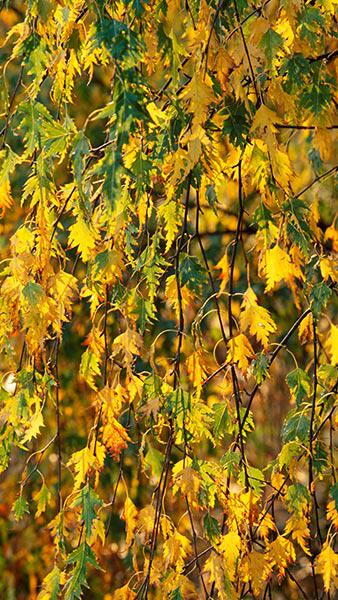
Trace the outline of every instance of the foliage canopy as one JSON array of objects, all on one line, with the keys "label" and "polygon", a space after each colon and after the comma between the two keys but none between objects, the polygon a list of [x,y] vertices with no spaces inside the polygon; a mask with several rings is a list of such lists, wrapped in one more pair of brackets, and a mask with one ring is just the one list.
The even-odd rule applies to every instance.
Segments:
[{"label": "foliage canopy", "polygon": [[2,472],[0,594],[2,598],[50,600],[87,598],[120,599],[192,599],[331,598],[338,580],[338,559],[334,548],[338,525],[338,490],[334,461],[338,350],[338,326],[335,322],[338,242],[334,189],[335,161],[335,0],[266,0],[260,4],[245,0],[94,0],[16,0],[1,3],[0,23],[1,53],[0,245],[1,253],[0,342],[1,360],[0,419],[0,468]]}]

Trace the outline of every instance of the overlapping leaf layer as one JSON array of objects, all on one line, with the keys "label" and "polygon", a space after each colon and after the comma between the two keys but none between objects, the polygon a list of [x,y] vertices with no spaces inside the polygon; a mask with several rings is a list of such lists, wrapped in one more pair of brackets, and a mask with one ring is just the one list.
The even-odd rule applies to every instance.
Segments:
[{"label": "overlapping leaf layer", "polygon": [[338,338],[336,293],[338,240],[334,186],[335,165],[336,1],[298,0],[94,0],[15,0],[1,3],[0,24],[1,54],[0,194],[1,226],[0,369],[0,468],[2,473],[0,513],[0,598],[51,600],[102,599],[234,600],[268,598],[333,598],[337,577],[338,486],[334,467],[335,395],[337,391]]}]

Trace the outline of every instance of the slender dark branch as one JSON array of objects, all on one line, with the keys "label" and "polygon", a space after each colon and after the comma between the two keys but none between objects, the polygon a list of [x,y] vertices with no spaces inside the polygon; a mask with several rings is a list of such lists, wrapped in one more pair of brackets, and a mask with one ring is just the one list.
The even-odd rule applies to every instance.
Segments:
[{"label": "slender dark branch", "polygon": [[335,59],[338,55],[338,50],[334,50],[326,53],[321,54],[316,57],[308,57],[307,60],[311,63],[323,60],[326,60],[326,62],[329,62]]},{"label": "slender dark branch", "polygon": [[[284,129],[305,130],[313,130],[317,129],[317,126],[312,125],[306,126],[307,125],[302,125],[284,124],[274,123],[274,126],[279,129]],[[329,130],[338,129],[338,125],[330,125],[332,126],[327,126],[323,128]]]},{"label": "slender dark branch", "polygon": [[315,489],[315,485],[313,471],[313,458],[314,424],[316,412],[316,403],[318,383],[318,377],[317,373],[318,365],[318,355],[317,348],[318,344],[317,339],[317,326],[315,318],[313,318],[313,355],[314,353],[313,362],[314,367],[313,378],[313,391],[311,409],[309,431],[309,491],[313,499],[313,502],[316,524],[317,535],[322,546],[323,541],[320,529],[318,507],[318,503]]},{"label": "slender dark branch", "polygon": [[[269,369],[280,351],[285,345],[292,334],[296,331],[300,324],[303,320],[311,311],[311,309],[306,309],[298,318],[293,325],[289,330],[284,336],[281,341],[275,349],[273,353],[271,354],[268,365]],[[244,416],[242,422],[242,428],[243,428],[249,413],[251,406],[253,400],[256,394],[260,387],[260,385],[256,384],[249,397],[249,399]]]},{"label": "slender dark branch", "polygon": [[19,87],[21,84],[23,75],[24,63],[22,63],[17,81],[8,106],[7,112],[6,121],[5,125],[0,133],[0,135],[3,135],[3,140],[1,148],[4,148],[6,141],[7,134],[11,117],[11,110],[15,100]]},{"label": "slender dark branch", "polygon": [[225,5],[226,4],[226,0],[220,0],[213,19],[208,37],[206,46],[204,51],[204,55],[206,60],[205,68],[205,72],[207,71],[208,61],[208,56],[209,48],[213,32],[218,18],[221,11]]},{"label": "slender dark branch", "polygon": [[[152,566],[155,554],[161,516],[161,509],[167,486],[174,432],[172,422],[170,422],[170,430],[166,448],[165,459],[157,489],[157,496],[154,522],[151,539],[150,554],[147,573],[137,593],[137,598],[143,599],[147,600],[150,582],[150,578]],[[176,390],[179,384],[180,374],[180,357],[183,337],[184,323],[184,319],[181,287],[179,273],[179,265],[180,253],[184,245],[184,237],[187,232],[188,216],[191,182],[191,172],[188,177],[188,181],[183,222],[177,251],[175,257],[175,273],[178,297],[179,315],[179,320],[177,333],[178,341],[175,359],[174,374],[174,389]]]},{"label": "slender dark branch", "polygon": [[310,600],[309,596],[307,594],[292,573],[289,568],[286,567],[286,571],[291,580],[294,582],[306,600]]},{"label": "slender dark branch", "polygon": [[[211,236],[222,235],[231,235],[236,234],[236,230],[230,229],[225,229],[223,230],[212,231],[208,231],[200,232],[200,235],[199,233],[200,238]],[[241,230],[241,234],[252,234],[256,233],[257,229],[253,226],[249,226]]]},{"label": "slender dark branch", "polygon": [[56,416],[56,434],[57,454],[58,458],[57,463],[57,469],[58,486],[57,494],[58,492],[57,501],[57,513],[59,513],[62,507],[62,452],[61,433],[60,414],[59,382],[58,361],[59,347],[60,341],[58,337],[56,341],[55,358],[54,373],[56,385],[55,392]]},{"label": "slender dark branch", "polygon": [[201,211],[199,195],[199,190],[197,190],[196,197],[196,214],[195,233],[201,252],[206,268],[208,275],[213,294],[213,299],[215,303],[219,323],[224,343],[226,345],[228,340],[225,331],[220,308],[219,301],[217,296],[217,292],[208,261],[201,238],[201,234],[199,230],[199,216]]},{"label": "slender dark branch", "polygon": [[309,189],[316,183],[323,179],[325,177],[338,170],[338,165],[335,165],[335,166],[328,170],[324,173],[323,174],[318,176],[310,183],[308,185],[295,195],[295,198],[298,198]]},{"label": "slender dark branch", "polygon": [[195,553],[195,560],[199,573],[200,578],[202,583],[204,593],[206,600],[208,600],[208,593],[204,579],[202,569],[199,561],[199,557],[197,547],[197,537],[190,506],[188,499],[186,495],[186,499],[187,509],[188,513],[192,531],[194,551]]},{"label": "slender dark branch", "polygon": [[240,22],[238,9],[237,5],[236,0],[234,0],[234,4],[235,10],[236,20],[240,30],[241,38],[243,43],[244,49],[248,62],[250,72],[251,76],[252,82],[254,86],[257,102],[257,109],[261,103],[261,100],[258,89],[256,79],[254,72],[250,55],[244,34],[241,23]]}]

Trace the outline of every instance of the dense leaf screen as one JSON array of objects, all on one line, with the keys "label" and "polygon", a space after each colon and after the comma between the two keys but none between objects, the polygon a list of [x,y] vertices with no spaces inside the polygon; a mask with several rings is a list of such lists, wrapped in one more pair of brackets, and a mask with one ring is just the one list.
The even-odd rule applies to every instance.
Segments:
[{"label": "dense leaf screen", "polygon": [[335,396],[337,389],[338,336],[336,299],[338,235],[335,223],[335,58],[335,0],[264,0],[149,0],[15,0],[1,3],[0,24],[1,51],[0,196],[1,213],[0,388],[1,547],[0,596],[5,599],[184,600],[333,599],[338,576],[337,540],[338,496],[334,462]]}]

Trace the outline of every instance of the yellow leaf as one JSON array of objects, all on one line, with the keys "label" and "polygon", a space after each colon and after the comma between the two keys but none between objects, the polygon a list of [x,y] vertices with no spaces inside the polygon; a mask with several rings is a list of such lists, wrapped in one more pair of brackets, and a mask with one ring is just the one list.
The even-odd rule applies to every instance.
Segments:
[{"label": "yellow leaf", "polygon": [[139,530],[146,532],[147,535],[152,532],[154,524],[155,516],[155,509],[152,505],[148,505],[139,511],[138,518],[138,522]]},{"label": "yellow leaf", "polygon": [[309,313],[302,321],[300,324],[298,331],[298,336],[301,343],[301,344],[308,343],[313,341],[313,320],[312,313]]},{"label": "yellow leaf", "polygon": [[97,539],[100,539],[103,545],[105,542],[106,533],[105,530],[105,526],[104,522],[99,519],[94,519],[93,522],[92,527],[92,531],[89,540],[89,544],[92,545],[96,542]]},{"label": "yellow leaf", "polygon": [[263,129],[266,127],[272,132],[277,132],[278,130],[274,124],[280,121],[276,112],[270,109],[263,103],[257,111],[256,110],[255,116],[252,123],[251,130],[252,132],[259,128]]},{"label": "yellow leaf", "polygon": [[[176,313],[177,317],[179,317],[179,306],[180,306],[178,297],[177,284],[175,275],[170,275],[167,279],[165,291],[165,295],[169,304],[173,307]],[[181,288],[181,295],[182,305],[183,311],[194,305],[194,295],[192,291],[184,284]]]},{"label": "yellow leaf", "polygon": [[43,580],[42,584],[42,588],[40,592],[37,597],[37,600],[49,600],[56,597],[55,592],[57,590],[56,594],[58,595],[59,586],[62,582],[62,574],[59,568],[56,565],[52,570]]},{"label": "yellow leaf", "polygon": [[230,580],[227,572],[224,566],[224,562],[222,558],[214,553],[211,553],[211,555],[206,562],[203,569],[209,572],[209,582],[214,583],[218,593],[219,600],[239,600],[239,596],[234,585]]},{"label": "yellow leaf", "polygon": [[338,531],[338,512],[336,508],[335,500],[330,500],[332,501],[328,502],[327,509],[327,519],[331,521],[335,529]]},{"label": "yellow leaf", "polygon": [[16,377],[14,373],[9,373],[5,378],[5,379],[2,384],[2,388],[10,395],[12,396],[14,395],[16,391],[17,385]]},{"label": "yellow leaf", "polygon": [[285,534],[287,535],[291,534],[292,539],[296,541],[301,547],[306,554],[310,555],[309,549],[307,546],[306,540],[310,537],[310,531],[308,527],[308,523],[306,517],[299,517],[296,515],[292,515],[286,523],[285,528]]},{"label": "yellow leaf", "polygon": [[13,202],[13,199],[11,193],[11,188],[9,178],[4,178],[0,185],[0,206],[1,214],[2,216],[5,212],[7,208],[8,209],[12,206]]},{"label": "yellow leaf", "polygon": [[267,580],[271,573],[271,567],[268,560],[267,555],[254,550],[244,557],[241,563],[240,572],[244,583],[251,583],[255,596],[259,597],[262,591],[265,587],[266,580]]},{"label": "yellow leaf", "polygon": [[81,485],[85,480],[87,475],[90,471],[92,469],[97,471],[100,470],[103,465],[100,459],[94,453],[94,449],[93,444],[90,448],[86,447],[79,451],[73,453],[67,464],[67,466],[74,468],[75,474],[74,486],[74,490],[79,489]]},{"label": "yellow leaf", "polygon": [[200,351],[194,351],[188,358],[186,362],[187,369],[190,381],[194,387],[196,387],[198,392],[200,392],[203,382],[207,375],[207,372],[204,366],[204,362]]},{"label": "yellow leaf", "polygon": [[276,526],[274,522],[273,518],[270,513],[266,512],[262,514],[264,515],[259,515],[258,520],[259,525],[258,526],[257,530],[258,534],[266,543],[268,542],[268,538],[271,531],[276,531]]},{"label": "yellow leaf", "polygon": [[201,483],[200,479],[196,470],[189,466],[185,466],[185,467],[177,471],[177,464],[179,467],[183,466],[183,461],[178,461],[180,462],[175,465],[176,469],[173,469],[173,494],[175,494],[179,491],[183,494],[187,496],[189,501],[193,505],[198,506],[198,494]]},{"label": "yellow leaf", "polygon": [[338,267],[337,260],[333,258],[331,260],[329,257],[325,257],[321,259],[320,260],[320,270],[323,277],[326,282],[330,277],[331,277],[333,281],[338,282]]},{"label": "yellow leaf", "polygon": [[165,252],[168,252],[175,238],[180,225],[182,221],[182,207],[177,204],[176,200],[169,200],[169,202],[166,202],[160,205],[158,212],[159,216],[164,220],[166,231],[166,247]]},{"label": "yellow leaf", "polygon": [[242,309],[240,316],[240,322],[242,330],[246,330],[248,329],[251,335],[255,335],[258,341],[266,348],[268,344],[269,335],[278,329],[267,309],[258,305],[256,296],[251,287],[249,287],[244,295],[241,307]]},{"label": "yellow leaf", "polygon": [[125,519],[126,527],[126,543],[129,548],[134,538],[134,533],[136,528],[137,522],[137,518],[138,512],[135,506],[129,497],[127,497],[124,506],[123,512],[121,516],[124,521]]},{"label": "yellow leaf", "polygon": [[280,535],[270,544],[268,550],[267,556],[272,566],[276,567],[278,572],[278,580],[280,581],[285,574],[285,570],[289,563],[295,561],[296,556],[294,547],[291,541]]},{"label": "yellow leaf", "polygon": [[70,226],[69,244],[71,248],[78,247],[81,257],[84,262],[88,261],[92,255],[93,251],[95,247],[97,237],[96,233],[91,225],[87,224],[83,218],[78,217],[74,224]]},{"label": "yellow leaf", "polygon": [[265,291],[269,291],[273,289],[276,284],[283,280],[289,281],[294,277],[299,276],[299,271],[291,261],[290,256],[281,248],[276,244],[272,249],[268,249],[263,260],[262,267],[267,280]]},{"label": "yellow leaf", "polygon": [[114,591],[112,598],[112,600],[133,600],[137,597],[136,596],[135,592],[129,588],[128,583],[124,586]]},{"label": "yellow leaf", "polygon": [[218,548],[219,552],[221,552],[224,558],[224,564],[229,576],[230,580],[234,582],[235,576],[235,572],[236,564],[238,560],[240,554],[241,548],[241,539],[239,535],[235,531],[230,531],[230,532],[222,536]]},{"label": "yellow leaf", "polygon": [[243,334],[239,334],[231,339],[229,342],[229,349],[226,361],[234,363],[238,363],[238,367],[243,370],[245,374],[247,370],[249,365],[249,360],[254,357],[254,352],[252,347],[247,337]]},{"label": "yellow leaf", "polygon": [[337,365],[338,363],[338,326],[331,324],[329,336],[329,351],[331,355],[331,364],[333,365]]},{"label": "yellow leaf", "polygon": [[294,33],[288,19],[285,15],[285,11],[283,11],[284,15],[284,18],[280,19],[274,28],[276,32],[280,34],[283,37],[284,41],[283,48],[288,50],[288,51],[294,40]]},{"label": "yellow leaf", "polygon": [[269,144],[270,157],[273,175],[275,179],[279,186],[286,188],[289,186],[293,171],[292,170],[291,163],[289,157],[287,153],[282,151],[276,147],[274,142],[273,147]]},{"label": "yellow leaf", "polygon": [[221,279],[220,292],[223,292],[227,284],[229,277],[229,263],[227,253],[226,251],[223,256],[214,267],[215,269],[219,269],[221,270],[220,279]]},{"label": "yellow leaf", "polygon": [[31,418],[29,422],[30,426],[29,427],[26,431],[24,436],[21,441],[22,445],[29,441],[33,438],[37,437],[40,431],[40,428],[44,426],[42,411],[38,409],[35,412]]},{"label": "yellow leaf", "polygon": [[184,566],[184,560],[189,553],[191,549],[191,545],[190,541],[176,530],[173,534],[168,537],[163,546],[163,555],[166,562],[167,566],[174,566],[177,572],[181,572]]},{"label": "yellow leaf", "polygon": [[121,453],[128,446],[127,442],[131,440],[130,439],[124,427],[113,417],[109,417],[108,423],[105,423],[102,429],[102,441],[109,451],[110,455],[116,460],[118,459]]},{"label": "yellow leaf", "polygon": [[186,85],[184,90],[181,94],[181,98],[189,100],[189,112],[194,114],[195,122],[201,123],[205,121],[210,104],[214,101],[214,94],[210,83],[210,79],[208,75],[205,78],[203,71],[197,72],[195,71],[193,76],[189,83]]},{"label": "yellow leaf", "polygon": [[329,593],[332,582],[337,586],[338,580],[338,555],[331,547],[327,541],[326,541],[323,546],[321,553],[318,555],[316,560],[317,570],[323,577],[325,591]]},{"label": "yellow leaf", "polygon": [[35,494],[33,496],[34,501],[37,503],[37,510],[35,514],[36,517],[39,517],[46,509],[51,497],[51,494],[48,489],[44,482],[40,490]]},{"label": "yellow leaf", "polygon": [[170,118],[173,115],[168,112],[168,114],[164,111],[159,108],[155,103],[156,102],[149,102],[146,108],[152,119],[157,126],[162,127],[167,124],[170,119]]},{"label": "yellow leaf", "polygon": [[141,335],[136,331],[132,329],[128,328],[126,331],[115,338],[113,344],[113,354],[117,354],[121,349],[126,354],[132,355],[134,354],[139,355],[142,347],[143,341]]},{"label": "yellow leaf", "polygon": [[332,245],[332,249],[334,252],[338,252],[338,230],[332,225],[326,229],[324,236],[324,241],[326,242],[330,240],[330,241]]}]

